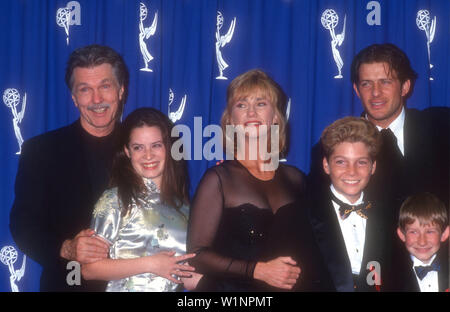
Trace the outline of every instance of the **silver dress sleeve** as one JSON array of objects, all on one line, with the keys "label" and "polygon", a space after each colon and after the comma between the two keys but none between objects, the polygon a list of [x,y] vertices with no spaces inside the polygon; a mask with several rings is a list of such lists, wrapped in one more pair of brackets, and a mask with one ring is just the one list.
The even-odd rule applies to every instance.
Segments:
[{"label": "silver dress sleeve", "polygon": [[119,229],[121,217],[121,213],[118,200],[117,192],[117,188],[113,188],[105,191],[100,198],[96,204],[93,212],[93,216],[91,222],[91,229],[95,230],[96,234],[107,241],[112,246],[116,240],[118,236]]}]

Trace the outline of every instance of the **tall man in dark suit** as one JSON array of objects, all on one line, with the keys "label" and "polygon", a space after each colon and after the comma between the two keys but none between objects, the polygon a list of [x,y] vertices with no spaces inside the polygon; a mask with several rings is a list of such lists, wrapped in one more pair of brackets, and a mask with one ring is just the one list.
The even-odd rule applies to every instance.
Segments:
[{"label": "tall man in dark suit", "polygon": [[394,44],[372,44],[361,51],[354,57],[351,67],[351,78],[355,92],[360,99],[364,108],[363,116],[376,126],[381,132],[383,139],[380,155],[377,160],[377,170],[369,186],[369,191],[378,195],[383,195],[397,213],[401,204],[409,195],[424,191],[428,191],[435,194],[448,205],[449,197],[450,163],[449,146],[450,121],[449,108],[432,108],[422,111],[406,108],[406,99],[412,94],[417,76],[411,66],[407,55]]},{"label": "tall man in dark suit", "polygon": [[[403,51],[393,44],[373,44],[360,51],[354,58],[351,67],[351,78],[355,92],[360,99],[364,109],[363,115],[380,130],[382,137],[382,145],[377,161],[377,169],[368,186],[367,191],[369,196],[379,198],[383,203],[384,209],[390,210],[393,214],[392,223],[397,224],[401,205],[409,196],[423,192],[430,192],[442,200],[448,208],[449,203],[450,163],[450,119],[449,108],[443,107],[434,107],[421,111],[406,107],[406,102],[413,91],[417,75],[413,69],[407,56]],[[399,252],[401,248],[399,240],[393,237],[393,261],[400,257]],[[400,278],[396,269],[393,280]]]},{"label": "tall man in dark suit", "polygon": [[24,143],[17,173],[15,188],[15,199],[10,216],[10,230],[15,241],[19,248],[42,266],[41,291],[75,291],[104,290],[105,283],[81,281],[81,286],[68,282],[67,275],[73,267],[67,267],[68,262],[74,260],[82,264],[107,257],[108,247],[104,242],[94,236],[94,232],[88,228],[94,204],[107,186],[118,130],[118,122],[127,98],[129,75],[125,62],[119,54],[109,47],[96,45],[92,45],[77,49],[71,55],[67,64],[65,79],[73,100],[80,113],[80,118],[70,125],[35,137]]}]

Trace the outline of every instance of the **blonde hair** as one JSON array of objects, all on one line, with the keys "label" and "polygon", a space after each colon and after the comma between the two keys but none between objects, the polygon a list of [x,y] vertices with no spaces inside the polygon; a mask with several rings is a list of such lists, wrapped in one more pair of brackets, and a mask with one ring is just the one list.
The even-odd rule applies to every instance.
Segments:
[{"label": "blonde hair", "polygon": [[448,212],[444,203],[438,198],[435,195],[428,192],[424,192],[410,196],[403,203],[400,209],[399,218],[399,227],[403,233],[407,228],[405,226],[413,223],[417,220],[419,221],[420,225],[431,224],[439,225],[442,233],[448,225]]},{"label": "blonde hair", "polygon": [[[238,100],[243,98],[252,93],[261,93],[268,97],[273,106],[278,121],[279,133],[279,150],[281,154],[286,150],[287,140],[287,123],[285,115],[287,101],[287,97],[279,84],[277,83],[263,71],[258,69],[253,69],[242,74],[235,78],[229,85],[227,89],[227,105],[221,117],[221,123],[222,131],[226,134],[226,126],[230,124],[230,117],[233,104]],[[224,144],[226,144],[226,135],[224,138]]]},{"label": "blonde hair", "polygon": [[374,162],[377,155],[381,144],[379,132],[375,126],[365,119],[356,117],[345,117],[337,120],[327,127],[323,131],[320,139],[326,159],[328,159],[332,154],[336,146],[337,145],[344,142],[348,142],[352,143],[361,142],[365,144],[369,151],[369,155]]}]

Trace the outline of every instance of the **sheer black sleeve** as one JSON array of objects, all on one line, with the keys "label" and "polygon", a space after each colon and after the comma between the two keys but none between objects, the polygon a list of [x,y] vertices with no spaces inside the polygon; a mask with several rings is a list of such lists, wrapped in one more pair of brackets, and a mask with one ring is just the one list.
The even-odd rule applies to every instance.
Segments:
[{"label": "sheer black sleeve", "polygon": [[199,184],[191,206],[187,240],[187,247],[188,251],[198,254],[189,263],[194,266],[199,273],[219,276],[230,277],[234,276],[242,278],[253,278],[253,271],[256,263],[249,261],[231,258],[219,253],[213,248],[215,239],[219,228],[224,209],[224,193],[221,178],[215,168],[210,168],[205,174]]}]

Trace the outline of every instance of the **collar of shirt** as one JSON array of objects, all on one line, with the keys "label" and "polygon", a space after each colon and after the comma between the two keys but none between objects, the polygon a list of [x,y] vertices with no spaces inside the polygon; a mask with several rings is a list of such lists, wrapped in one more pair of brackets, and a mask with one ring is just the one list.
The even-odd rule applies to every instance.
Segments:
[{"label": "collar of shirt", "polygon": [[[351,203],[346,197],[339,193],[337,191],[333,185],[331,184],[330,188],[332,193],[340,200],[344,203],[347,204],[354,206],[352,205],[358,205],[362,203],[363,201],[363,193],[362,191],[359,198],[355,203]],[[335,204],[334,206],[337,206],[337,209],[339,209],[339,205]]]},{"label": "collar of shirt", "polygon": [[413,263],[413,267],[418,266],[427,266],[431,265],[435,258],[437,254],[434,254],[428,263],[425,263],[415,257],[416,256],[410,255],[410,256]]},{"label": "collar of shirt", "polygon": [[421,281],[418,277],[415,271],[414,266],[426,266],[431,265],[431,264],[434,260],[436,256],[436,253],[430,260],[427,264],[424,263],[420,260],[415,257],[416,256],[411,255],[411,257],[413,264],[412,269],[413,271],[419,286],[421,292],[438,292],[439,290],[439,286],[438,273],[435,271],[430,271]]},{"label": "collar of shirt", "polygon": [[[404,154],[404,131],[405,113],[405,109],[403,106],[402,109],[401,113],[397,117],[388,127],[394,134],[397,140],[397,144],[403,156]],[[384,128],[377,126],[376,126],[379,131],[380,131]],[[367,113],[366,115],[366,120],[367,118]]]},{"label": "collar of shirt", "polygon": [[160,193],[160,191],[157,186],[155,182],[152,179],[143,177],[142,178],[146,187],[149,192],[154,193]]}]

